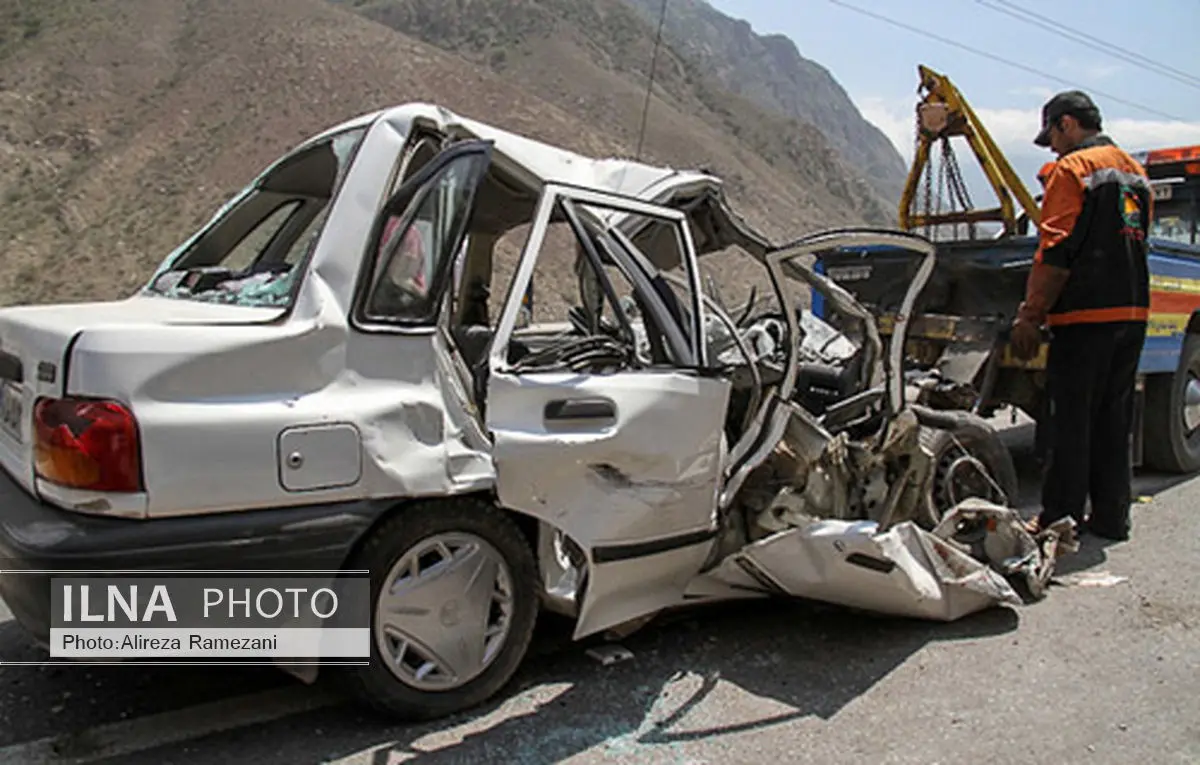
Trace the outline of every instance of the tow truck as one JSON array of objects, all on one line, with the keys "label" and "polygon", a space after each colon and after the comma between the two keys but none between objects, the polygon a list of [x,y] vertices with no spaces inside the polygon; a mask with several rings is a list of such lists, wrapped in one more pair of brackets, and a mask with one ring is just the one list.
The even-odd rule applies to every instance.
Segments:
[{"label": "tow truck", "polygon": [[[1045,391],[1046,342],[1029,361],[1016,359],[1008,340],[1008,329],[1020,303],[1038,241],[1039,201],[1027,188],[972,107],[946,75],[920,65],[914,158],[899,205],[899,229],[923,233],[937,243],[938,257],[934,273],[913,310],[907,332],[905,368],[924,379],[920,402],[933,408],[965,411],[987,418],[1007,408],[1043,422],[1047,405]],[[1149,254],[1151,298],[1149,326],[1139,368],[1133,450],[1134,466],[1169,473],[1193,473],[1200,465],[1200,145],[1142,151],[1134,155],[1147,170],[1155,195]],[[898,247],[834,248],[817,254],[815,267],[880,316],[881,334],[888,336],[918,257]],[[957,161],[953,139],[965,140],[999,202],[994,208],[978,209],[972,201]],[[823,299],[813,294],[813,313],[825,317]],[[1040,427],[1034,451],[1043,455],[1044,444]]]}]

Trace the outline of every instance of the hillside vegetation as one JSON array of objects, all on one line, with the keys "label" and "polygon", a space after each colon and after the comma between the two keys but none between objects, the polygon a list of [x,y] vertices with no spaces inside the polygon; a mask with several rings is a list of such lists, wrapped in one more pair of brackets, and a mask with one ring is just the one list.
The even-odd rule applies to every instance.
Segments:
[{"label": "hillside vegetation", "polygon": [[[843,159],[884,197],[888,219],[891,223],[907,174],[907,163],[883,132],[864,118],[831,72],[817,62],[804,58],[793,42],[782,34],[757,35],[746,21],[728,17],[701,0],[670,0],[663,33],[668,43],[698,66],[719,88],[742,97],[767,110],[799,119],[816,127]],[[626,0],[656,25],[662,8],[661,0]],[[841,30],[829,30],[830,34],[838,34]]]},{"label": "hillside vegetation", "polygon": [[[0,0],[0,202],[0,304],[110,298],[130,294],[164,257],[266,164],[310,134],[362,112],[411,100],[435,101],[464,114],[591,155],[634,155],[652,39],[641,16],[619,0],[511,0],[506,13],[484,0],[435,0],[347,7],[318,0]],[[818,227],[886,220],[887,209],[815,127],[722,92],[671,49],[664,49],[642,155],[646,161],[713,169],[727,178],[733,200],[751,221],[773,237],[787,238]],[[714,260],[710,266],[721,281],[736,283],[748,279],[737,263]],[[446,17],[472,18],[469,24],[442,24]]]},{"label": "hillside vegetation", "polygon": [[[609,131],[636,148],[653,52],[657,19],[652,24],[633,3],[618,0],[338,0],[367,17],[486,66],[512,82]],[[654,95],[647,121],[647,155],[673,165],[708,165],[736,184],[758,183],[773,196],[781,182],[798,187],[788,200],[805,226],[857,221],[890,222],[900,186],[884,194],[866,179],[879,175],[882,160],[855,167],[840,147],[857,145],[838,132],[840,144],[835,144],[804,114],[781,104],[756,100],[754,90],[729,88],[734,76],[712,56],[679,47],[669,34],[655,65]],[[687,23],[688,1],[675,0],[668,15],[668,33]],[[829,88],[812,88],[817,113],[840,108]],[[868,124],[854,110],[846,122]],[[899,155],[891,148],[892,158],[903,176]],[[734,23],[704,4],[709,13]],[[842,101],[853,110],[848,98],[838,89]],[[645,0],[658,8],[659,0]]]}]

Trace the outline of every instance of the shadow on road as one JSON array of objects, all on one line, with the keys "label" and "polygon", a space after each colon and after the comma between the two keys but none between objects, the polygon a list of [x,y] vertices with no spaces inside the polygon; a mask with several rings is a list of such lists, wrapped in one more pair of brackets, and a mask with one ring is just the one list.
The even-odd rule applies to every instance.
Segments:
[{"label": "shadow on road", "polygon": [[[494,706],[435,724],[375,731],[375,740],[394,735],[392,744],[371,744],[372,734],[360,732],[342,754],[375,746],[371,765],[384,765],[395,760],[426,765],[487,760],[513,762],[558,761],[599,746],[617,755],[635,744],[669,745],[774,726],[809,717],[829,719],[930,643],[987,638],[1015,630],[1019,618],[1012,609],[993,609],[950,624],[878,618],[809,603],[750,603],[718,607],[650,627],[623,643],[636,654],[634,660],[605,668],[580,658],[583,647],[535,663],[521,677],[517,689],[564,683],[569,689],[533,710],[505,718]],[[1037,510],[1041,482],[1029,430],[1014,434],[1013,453],[1021,479],[1023,509]],[[723,685],[771,702],[772,712],[753,720],[720,721],[712,714],[693,714],[702,707],[718,708],[729,692]],[[1061,560],[1059,572],[1065,574],[1104,564],[1109,541],[1086,536],[1078,552]],[[1135,477],[1135,492],[1153,495],[1186,481],[1189,477],[1140,474]],[[693,680],[684,694],[674,687],[685,676]]]},{"label": "shadow on road", "polygon": [[47,651],[33,644],[17,623],[0,621],[0,663],[4,663],[0,688],[0,718],[10,723],[0,726],[0,746],[63,733],[64,729],[81,730],[92,726],[190,706],[285,685],[292,681],[280,671],[266,667],[225,668],[217,667],[90,666],[86,664],[21,666],[9,662],[44,662],[50,660]]},{"label": "shadow on road", "polygon": [[[380,765],[399,760],[407,763],[532,762],[560,761],[598,746],[614,754],[634,744],[668,745],[775,726],[808,717],[827,719],[867,691],[929,643],[1001,635],[1017,628],[1016,612],[999,607],[947,625],[873,617],[809,604],[756,602],[722,606],[671,617],[672,621],[649,627],[621,643],[634,653],[634,659],[605,668],[582,656],[583,646],[530,660],[507,696],[532,687],[560,684],[568,689],[539,706],[515,717],[496,714],[502,702],[434,724],[402,728],[361,718],[336,722],[327,712],[319,722],[330,748],[321,753],[322,760],[374,748],[370,763]],[[772,711],[761,718],[736,720],[737,715],[711,714],[724,706],[714,698],[694,721],[689,715],[714,695],[727,701],[731,692],[767,699]]]},{"label": "shadow on road", "polygon": [[1119,543],[1088,535],[1084,535],[1080,541],[1080,547],[1076,553],[1064,556],[1057,561],[1054,570],[1055,579],[1085,571],[1099,567],[1107,561],[1106,548]]},{"label": "shadow on road", "polygon": [[[1031,422],[1002,429],[1002,438],[1010,449],[1019,478],[1019,494],[1017,506],[1026,517],[1036,514],[1041,506],[1042,470],[1034,449],[1034,427]],[[1056,575],[1067,575],[1099,567],[1107,561],[1106,549],[1117,543],[1092,536],[1085,535],[1082,539],[1080,549],[1074,554],[1065,556],[1057,563],[1055,569]],[[1165,474],[1143,469],[1134,471],[1133,491],[1136,498],[1150,498],[1188,482],[1194,475]],[[1142,503],[1136,501],[1133,508],[1136,535],[1136,518]]]},{"label": "shadow on road", "polygon": [[[1003,429],[1002,438],[1009,447],[1018,473],[1020,485],[1019,507],[1026,512],[1036,511],[1040,506],[1040,495],[1042,483],[1041,467],[1034,452],[1034,426],[1028,423]],[[1134,472],[1133,488],[1136,496],[1152,497],[1189,481],[1196,476],[1187,474],[1164,474],[1145,469],[1139,469]]]}]

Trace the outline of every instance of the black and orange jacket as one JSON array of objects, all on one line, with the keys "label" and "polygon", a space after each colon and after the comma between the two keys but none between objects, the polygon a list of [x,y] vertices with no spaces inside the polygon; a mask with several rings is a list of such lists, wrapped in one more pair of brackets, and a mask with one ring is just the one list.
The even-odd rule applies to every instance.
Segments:
[{"label": "black and orange jacket", "polygon": [[1149,310],[1149,288],[1147,235],[1153,210],[1153,197],[1144,168],[1104,135],[1097,135],[1057,161],[1046,176],[1039,244],[1033,263],[1068,269],[1069,275],[1054,303],[1048,307],[1047,324],[1051,326],[1120,321],[1147,321]]}]

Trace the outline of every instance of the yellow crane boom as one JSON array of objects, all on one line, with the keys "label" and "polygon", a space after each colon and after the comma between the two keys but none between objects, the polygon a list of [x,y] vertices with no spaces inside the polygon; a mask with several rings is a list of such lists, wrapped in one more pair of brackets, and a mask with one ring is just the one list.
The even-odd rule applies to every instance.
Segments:
[{"label": "yellow crane boom", "polygon": [[[1035,228],[1040,222],[1039,206],[964,97],[946,76],[921,65],[918,69],[921,99],[917,106],[917,138],[915,155],[899,205],[899,226],[907,231],[941,225],[997,221],[1002,223],[1006,234],[1016,234],[1018,215],[1015,207],[1019,205]],[[950,137],[963,136],[970,146],[999,201],[999,207],[990,209],[966,209],[943,212],[917,209],[918,188],[930,162],[931,148],[936,141],[948,146]]]}]

